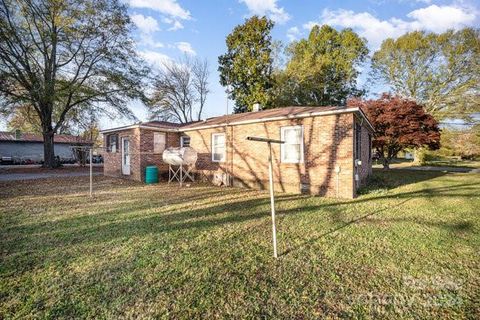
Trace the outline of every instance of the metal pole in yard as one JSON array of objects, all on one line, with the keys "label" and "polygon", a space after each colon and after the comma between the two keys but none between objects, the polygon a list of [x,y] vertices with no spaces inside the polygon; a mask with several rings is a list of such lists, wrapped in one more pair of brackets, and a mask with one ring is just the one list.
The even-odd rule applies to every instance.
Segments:
[{"label": "metal pole in yard", "polygon": [[90,197],[94,196],[93,195],[93,169],[92,158],[93,158],[92,154],[93,152],[91,147],[89,150],[90,172]]},{"label": "metal pole in yard", "polygon": [[277,246],[276,233],[275,212],[274,190],[273,177],[273,168],[272,151],[271,142],[268,142],[269,152],[269,175],[270,195],[271,205],[272,227],[273,246],[274,252],[274,258],[277,258]]},{"label": "metal pole in yard", "polygon": [[274,194],[273,171],[273,163],[272,148],[271,143],[283,144],[284,141],[273,139],[264,138],[258,137],[250,137],[250,136],[246,139],[252,141],[265,142],[268,144],[269,152],[268,160],[269,164],[269,183],[271,206],[272,228],[272,235],[274,254],[274,258],[278,258],[277,251],[276,226],[275,217],[275,205]]}]

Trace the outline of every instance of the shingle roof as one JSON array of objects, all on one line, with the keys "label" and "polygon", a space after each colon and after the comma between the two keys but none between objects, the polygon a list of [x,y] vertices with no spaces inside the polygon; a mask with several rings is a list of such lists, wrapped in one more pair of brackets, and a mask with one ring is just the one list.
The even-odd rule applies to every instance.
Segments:
[{"label": "shingle roof", "polygon": [[337,107],[333,106],[317,107],[292,106],[290,107],[286,107],[273,109],[269,109],[256,112],[251,112],[227,115],[217,117],[209,118],[203,121],[185,124],[180,127],[183,129],[192,129],[198,127],[220,125],[230,123],[234,123],[257,120],[264,120],[281,117],[297,117],[308,116],[318,112],[337,111],[350,109],[350,107]]},{"label": "shingle roof", "polygon": [[[43,142],[43,137],[39,135],[28,133],[22,133],[20,139],[15,139],[15,133],[13,132],[0,131],[0,141],[10,141],[33,142]],[[92,144],[92,141],[83,138],[78,136],[69,135],[56,134],[54,137],[54,143],[65,143],[86,144]]]},{"label": "shingle roof", "polygon": [[177,128],[182,126],[184,124],[170,122],[164,121],[158,121],[154,120],[156,121],[142,122],[141,125],[142,125],[155,127],[169,129]]},{"label": "shingle roof", "polygon": [[237,124],[245,122],[258,122],[272,120],[276,120],[284,118],[295,118],[329,114],[329,112],[352,112],[359,111],[364,117],[365,115],[358,108],[345,106],[340,107],[336,106],[292,106],[280,108],[263,110],[261,111],[227,115],[209,118],[205,120],[181,124],[163,121],[154,121],[139,123],[134,125],[108,129],[100,131],[103,133],[113,132],[132,128],[137,126],[154,127],[162,129],[179,131],[186,130],[193,130],[208,127]]}]

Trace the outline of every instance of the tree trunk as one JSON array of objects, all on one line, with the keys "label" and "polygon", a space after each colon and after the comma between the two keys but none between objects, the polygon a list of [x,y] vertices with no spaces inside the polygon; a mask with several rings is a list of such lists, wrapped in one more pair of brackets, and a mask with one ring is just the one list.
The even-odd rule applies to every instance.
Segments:
[{"label": "tree trunk", "polygon": [[383,169],[388,170],[390,169],[389,164],[389,159],[388,159],[384,157],[382,159]]},{"label": "tree trunk", "polygon": [[55,168],[59,166],[59,162],[55,160],[54,147],[54,135],[53,130],[52,130],[45,132],[45,130],[43,134],[44,146],[44,164],[43,166],[47,168]]}]

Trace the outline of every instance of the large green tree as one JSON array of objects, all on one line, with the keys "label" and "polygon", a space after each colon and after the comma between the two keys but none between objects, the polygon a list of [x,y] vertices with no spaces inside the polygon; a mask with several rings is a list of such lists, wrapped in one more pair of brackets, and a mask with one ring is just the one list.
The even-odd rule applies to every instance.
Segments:
[{"label": "large green tree", "polygon": [[433,115],[440,120],[447,117],[461,117],[467,114],[480,111],[480,34],[478,29],[466,28],[458,31],[451,30],[441,34],[429,33],[418,31],[408,33],[396,39],[386,39],[382,44],[380,49],[374,53],[372,60],[372,71],[373,79],[379,82],[388,84],[394,93],[405,97],[414,99],[425,107],[427,112]]},{"label": "large green tree", "polygon": [[33,108],[39,119],[44,140],[44,158],[46,167],[55,167],[53,141],[55,133],[62,127],[69,116],[80,110],[87,110],[91,112],[127,115],[132,115],[127,106],[128,99],[142,97],[141,83],[146,71],[136,54],[130,35],[131,23],[125,5],[116,0],[0,0],[0,106],[4,113],[13,113],[19,108],[27,106]]},{"label": "large green tree", "polygon": [[228,97],[235,100],[235,112],[242,112],[251,111],[254,103],[259,103],[265,107],[269,107],[271,103],[272,73],[272,41],[270,33],[274,25],[272,21],[265,17],[253,16],[243,24],[236,26],[232,32],[226,37],[227,52],[218,58],[219,62],[220,83],[230,89]]},{"label": "large green tree", "polygon": [[368,52],[366,41],[350,29],[346,29],[339,31],[327,25],[313,27],[307,39],[302,39],[291,44],[287,52],[290,58],[286,66],[286,70],[275,73],[275,105],[281,106],[290,105],[344,105],[349,97],[360,96],[363,92],[357,88],[357,78],[359,74],[359,67],[366,59]]}]

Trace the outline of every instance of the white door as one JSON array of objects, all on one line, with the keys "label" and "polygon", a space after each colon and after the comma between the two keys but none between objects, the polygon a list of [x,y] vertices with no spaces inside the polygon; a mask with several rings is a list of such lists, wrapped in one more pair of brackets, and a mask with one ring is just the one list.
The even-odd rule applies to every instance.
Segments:
[{"label": "white door", "polygon": [[126,175],[130,175],[130,146],[129,139],[127,138],[122,138],[122,174]]}]

